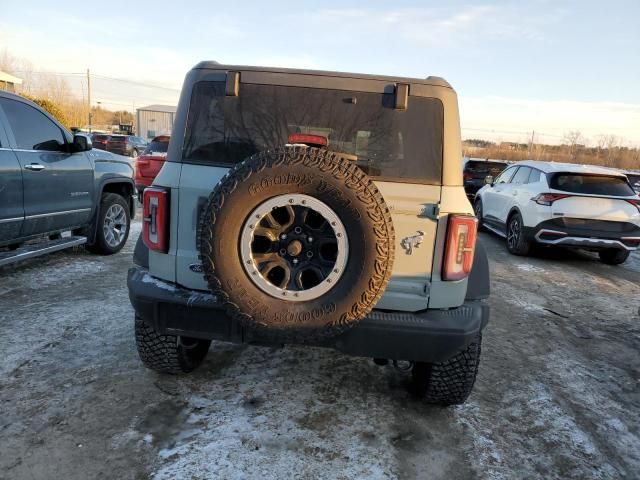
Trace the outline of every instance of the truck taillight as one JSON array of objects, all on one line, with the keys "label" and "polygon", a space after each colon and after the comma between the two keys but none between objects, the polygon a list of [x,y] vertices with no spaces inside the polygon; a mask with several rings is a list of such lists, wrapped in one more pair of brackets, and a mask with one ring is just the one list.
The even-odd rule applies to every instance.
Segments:
[{"label": "truck taillight", "polygon": [[469,215],[450,215],[448,220],[447,237],[443,267],[442,272],[442,279],[446,281],[460,280],[466,278],[470,273],[473,263],[477,234],[477,218]]},{"label": "truck taillight", "polygon": [[143,240],[146,246],[151,250],[167,254],[169,245],[169,194],[168,190],[156,187],[149,187],[144,190],[143,197]]}]

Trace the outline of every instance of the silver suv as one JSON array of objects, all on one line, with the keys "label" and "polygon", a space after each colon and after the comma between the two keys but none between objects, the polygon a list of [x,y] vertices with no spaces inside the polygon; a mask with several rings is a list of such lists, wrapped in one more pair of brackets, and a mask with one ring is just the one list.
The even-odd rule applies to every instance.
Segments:
[{"label": "silver suv", "polygon": [[475,381],[480,355],[481,332],[488,320],[489,279],[486,253],[476,241],[477,222],[463,188],[459,120],[456,92],[441,78],[414,79],[327,72],[222,65],[203,61],[188,73],[183,87],[166,162],[152,186],[144,191],[144,227],[128,277],[129,294],[136,313],[135,332],[139,355],[146,366],[159,372],[180,373],[191,371],[203,362],[212,340],[266,345],[299,344],[331,347],[348,354],[375,358],[376,364],[405,361],[412,365],[413,391],[431,403],[454,404],[465,402]]}]

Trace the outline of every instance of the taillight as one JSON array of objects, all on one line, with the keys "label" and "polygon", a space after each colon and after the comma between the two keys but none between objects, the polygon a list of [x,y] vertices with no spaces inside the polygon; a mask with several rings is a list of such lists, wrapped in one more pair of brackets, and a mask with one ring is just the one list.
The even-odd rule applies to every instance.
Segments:
[{"label": "taillight", "polygon": [[442,279],[446,281],[460,280],[466,278],[470,273],[473,263],[477,234],[477,225],[478,221],[476,217],[465,215],[450,215],[448,220],[447,237],[442,274]]},{"label": "taillight", "polygon": [[466,180],[472,180],[473,178],[473,174],[469,172],[464,172],[463,175],[463,179]]},{"label": "taillight", "polygon": [[640,211],[640,199],[630,199],[626,201],[630,203],[633,205]]},{"label": "taillight", "polygon": [[540,205],[551,206],[555,201],[563,199],[572,196],[567,194],[545,193],[541,193],[530,199]]},{"label": "taillight", "polygon": [[156,187],[145,188],[143,195],[143,240],[146,246],[151,250],[167,254],[169,245],[169,192],[164,189]]}]

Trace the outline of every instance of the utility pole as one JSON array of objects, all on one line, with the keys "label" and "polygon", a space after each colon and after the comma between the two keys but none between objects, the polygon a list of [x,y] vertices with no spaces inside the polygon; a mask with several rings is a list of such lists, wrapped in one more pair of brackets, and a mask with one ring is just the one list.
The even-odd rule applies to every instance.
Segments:
[{"label": "utility pole", "polygon": [[92,129],[92,123],[91,102],[91,86],[90,75],[90,71],[91,70],[87,69],[87,83],[88,89],[87,87],[88,97],[88,113],[89,129],[89,133],[91,133]]}]

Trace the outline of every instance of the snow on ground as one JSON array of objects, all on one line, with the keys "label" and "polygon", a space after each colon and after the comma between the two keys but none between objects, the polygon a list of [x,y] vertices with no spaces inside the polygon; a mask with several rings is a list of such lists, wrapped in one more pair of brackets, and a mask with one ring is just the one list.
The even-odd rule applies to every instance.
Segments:
[{"label": "snow on ground", "polygon": [[124,252],[110,257],[96,257],[81,250],[63,252],[0,271],[0,353],[0,479],[97,478],[139,479],[280,478],[393,479],[510,478],[633,478],[640,469],[639,323],[640,287],[636,253],[628,265],[609,267],[584,254],[515,258],[506,252],[502,240],[482,234],[492,264],[492,317],[484,334],[482,363],[474,392],[466,405],[446,409],[425,405],[406,392],[407,375],[329,350],[299,347],[272,348],[214,343],[203,366],[187,376],[162,376],[144,369],[136,355],[125,279],[140,222],[136,221]]}]

